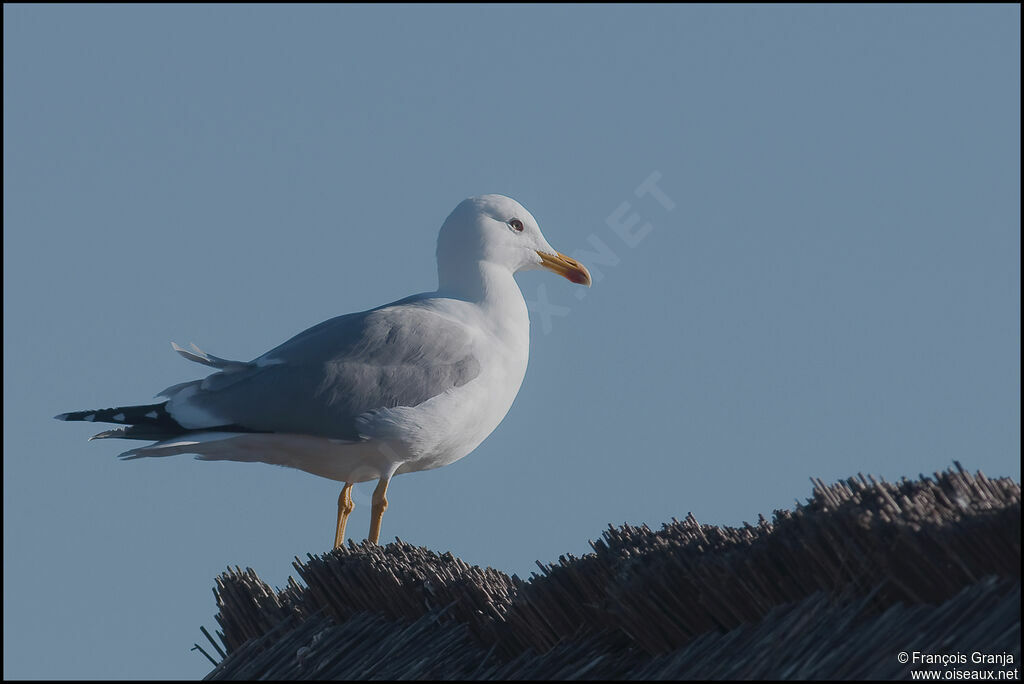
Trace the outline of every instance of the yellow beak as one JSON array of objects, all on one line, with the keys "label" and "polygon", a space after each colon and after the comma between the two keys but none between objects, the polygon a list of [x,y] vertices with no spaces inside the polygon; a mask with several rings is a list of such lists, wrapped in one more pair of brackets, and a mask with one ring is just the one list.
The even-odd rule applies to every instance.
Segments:
[{"label": "yellow beak", "polygon": [[557,252],[554,255],[538,251],[540,257],[542,262],[542,267],[566,278],[572,282],[590,287],[592,283],[591,275],[585,266],[576,260]]}]

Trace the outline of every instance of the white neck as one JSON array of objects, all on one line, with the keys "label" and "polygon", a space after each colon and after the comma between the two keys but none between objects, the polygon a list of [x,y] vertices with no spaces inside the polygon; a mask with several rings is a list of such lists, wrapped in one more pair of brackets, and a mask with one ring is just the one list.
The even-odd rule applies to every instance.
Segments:
[{"label": "white neck", "polygon": [[528,310],[521,291],[511,272],[507,267],[484,261],[479,261],[469,264],[462,262],[457,268],[439,269],[439,280],[438,295],[470,302],[481,307],[499,330],[509,334],[525,334],[528,339],[529,321]]}]

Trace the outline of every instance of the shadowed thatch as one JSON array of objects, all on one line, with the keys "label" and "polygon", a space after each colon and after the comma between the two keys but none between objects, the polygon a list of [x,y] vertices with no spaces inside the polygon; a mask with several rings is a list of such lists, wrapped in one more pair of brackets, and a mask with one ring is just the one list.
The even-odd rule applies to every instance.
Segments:
[{"label": "shadowed thatch", "polygon": [[1015,668],[1020,660],[1020,485],[1008,479],[990,480],[980,473],[973,476],[958,468],[926,479],[890,484],[861,476],[829,487],[818,481],[807,504],[738,529],[701,525],[690,516],[653,531],[646,527],[609,528],[586,557],[563,557],[527,581],[404,543],[355,545],[293,563],[305,587],[291,579],[284,591],[274,592],[251,571],[229,570],[216,580],[221,661],[207,678],[455,679],[750,678],[906,678],[912,665],[899,664],[896,653],[1011,653]]}]

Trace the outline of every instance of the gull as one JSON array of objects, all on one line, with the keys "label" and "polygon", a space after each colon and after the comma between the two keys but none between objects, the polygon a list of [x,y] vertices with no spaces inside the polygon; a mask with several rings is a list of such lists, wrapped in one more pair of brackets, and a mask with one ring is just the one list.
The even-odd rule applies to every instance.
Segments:
[{"label": "gull", "polygon": [[351,492],[354,483],[375,480],[368,540],[378,543],[389,481],[396,475],[441,467],[469,455],[498,425],[510,409],[523,381],[529,356],[529,320],[526,302],[513,276],[521,270],[546,269],[589,288],[592,277],[582,264],[550,247],[533,216],[516,200],[492,193],[463,200],[443,222],[437,243],[438,290],[414,295],[373,309],[332,318],[312,327],[249,362],[229,360],[172,343],[173,349],[185,359],[217,369],[205,378],[173,385],[157,395],[163,402],[60,414],[55,419],[121,424],[89,439],[121,438],[154,442],[119,454],[123,460],[191,453],[198,459],[265,463],[294,468],[345,484],[339,496],[334,547],[343,545],[348,517],[354,509]]}]

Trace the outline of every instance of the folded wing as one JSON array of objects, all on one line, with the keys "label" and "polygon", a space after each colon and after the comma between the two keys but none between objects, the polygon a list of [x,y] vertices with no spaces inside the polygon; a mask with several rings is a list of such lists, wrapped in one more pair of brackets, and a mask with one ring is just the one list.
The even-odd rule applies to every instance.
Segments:
[{"label": "folded wing", "polygon": [[176,347],[177,352],[193,361],[222,369],[206,378],[165,389],[168,414],[187,429],[198,430],[233,424],[252,431],[306,434],[345,440],[363,439],[356,425],[357,416],[377,409],[416,405],[469,381],[480,373],[480,365],[473,353],[473,337],[465,325],[412,302],[333,318],[305,331],[247,364],[213,357],[194,347],[195,353]]}]

